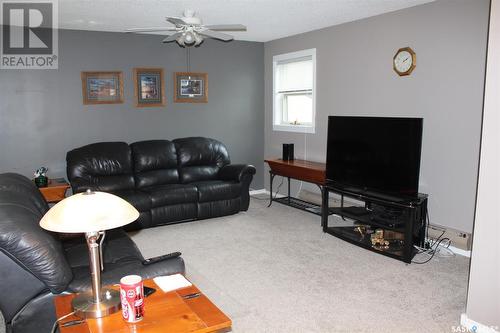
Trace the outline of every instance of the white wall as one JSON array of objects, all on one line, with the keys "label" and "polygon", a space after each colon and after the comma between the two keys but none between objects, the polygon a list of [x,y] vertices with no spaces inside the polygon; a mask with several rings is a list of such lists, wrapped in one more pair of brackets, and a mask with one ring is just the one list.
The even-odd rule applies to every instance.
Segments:
[{"label": "white wall", "polygon": [[[500,332],[500,243],[498,239],[500,234],[500,213],[499,209],[500,197],[500,93],[500,0],[492,0],[486,81],[485,98],[482,133],[480,167],[471,261],[469,284],[466,314],[468,319],[488,327],[496,326],[496,331]],[[484,327],[479,326],[482,330],[477,331],[488,332]]]},{"label": "white wall", "polygon": [[[467,232],[472,231],[478,165],[488,18],[489,0],[440,0],[431,3],[349,23],[265,43],[265,157],[281,156],[281,143],[295,143],[296,156],[302,158],[307,154],[307,159],[324,162],[326,157],[327,116],[332,115],[356,115],[418,117],[424,117],[423,144],[419,191],[430,194],[429,207],[431,222]],[[317,105],[316,134],[305,134],[272,131],[272,59],[273,55],[310,48],[317,48]],[[411,46],[417,54],[417,66],[411,76],[401,78],[392,70],[392,59],[398,48]],[[314,186],[303,186],[307,189],[316,190]],[[268,176],[265,180],[268,189]],[[296,186],[291,193],[298,191]]]}]

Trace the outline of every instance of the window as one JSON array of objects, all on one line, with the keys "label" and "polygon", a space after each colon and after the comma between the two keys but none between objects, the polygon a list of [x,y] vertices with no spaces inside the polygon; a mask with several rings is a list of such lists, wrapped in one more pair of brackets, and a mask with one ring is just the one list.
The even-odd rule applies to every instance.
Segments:
[{"label": "window", "polygon": [[279,55],[273,57],[273,130],[311,133],[315,133],[315,71],[316,49],[311,49]]}]

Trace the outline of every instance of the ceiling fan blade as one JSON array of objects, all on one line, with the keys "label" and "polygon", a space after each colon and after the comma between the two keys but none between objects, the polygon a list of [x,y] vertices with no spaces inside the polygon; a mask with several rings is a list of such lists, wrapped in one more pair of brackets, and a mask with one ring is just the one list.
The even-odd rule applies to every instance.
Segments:
[{"label": "ceiling fan blade", "polygon": [[136,28],[126,29],[125,32],[130,33],[149,32],[171,31],[175,31],[177,29],[174,27],[154,27],[150,28]]},{"label": "ceiling fan blade", "polygon": [[218,39],[224,41],[229,41],[233,40],[233,36],[215,31],[209,30],[203,30],[199,32],[202,35],[213,38]]},{"label": "ceiling fan blade", "polygon": [[206,25],[205,28],[215,31],[245,31],[247,30],[246,26],[245,26],[241,24],[224,24],[222,25]]},{"label": "ceiling fan blade", "polygon": [[175,17],[167,17],[166,20],[171,23],[177,26],[188,25],[183,19]]},{"label": "ceiling fan blade", "polygon": [[177,32],[179,33],[175,33],[169,36],[162,40],[164,41],[161,42],[166,43],[176,41],[178,37],[179,38],[182,34],[182,32]]}]

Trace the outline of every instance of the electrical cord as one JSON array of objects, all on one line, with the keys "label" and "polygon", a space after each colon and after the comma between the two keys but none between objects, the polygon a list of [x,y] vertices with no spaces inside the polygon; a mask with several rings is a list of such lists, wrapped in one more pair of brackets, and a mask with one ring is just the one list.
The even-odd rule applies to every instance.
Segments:
[{"label": "electrical cord", "polygon": [[455,253],[451,250],[449,248],[450,244],[451,246],[451,241],[449,241],[447,245],[439,247],[437,253],[438,251],[438,256],[444,258],[454,257],[455,255]]},{"label": "electrical cord", "polygon": [[[431,253],[435,250],[433,248],[438,241],[439,243],[439,241],[444,234],[445,232],[443,231],[439,237],[435,240],[431,240],[432,243],[430,243],[429,248],[425,248],[415,245],[414,244],[414,248],[418,250],[418,254],[425,253]],[[449,244],[448,243],[447,248],[449,247]],[[451,244],[451,241],[450,242]]]},{"label": "electrical cord", "polygon": [[75,314],[75,311],[72,312],[67,314],[63,316],[62,316],[55,321],[51,330],[51,333],[53,333],[57,332],[58,325],[59,321],[60,321],[70,316]]},{"label": "electrical cord", "polygon": [[451,240],[448,238],[443,238],[436,242],[435,241],[435,249],[421,252],[431,256],[426,260],[424,261],[413,261],[412,259],[412,263],[419,264],[423,264],[427,263],[433,259],[435,255],[438,251],[439,246],[441,246],[441,243],[445,241],[449,241],[446,247],[447,249],[451,243]]},{"label": "electrical cord", "polygon": [[429,253],[434,251],[433,248],[438,241],[440,241],[445,232],[446,231],[442,231],[442,232],[438,237],[438,238],[434,240],[430,239],[431,243],[429,243],[429,248],[423,248],[419,246],[415,245],[414,244],[414,248],[417,249],[419,254],[429,252]]},{"label": "electrical cord", "polygon": [[436,243],[440,241],[445,233],[445,231],[442,231],[440,235],[437,239],[433,240],[431,240],[430,246],[431,250],[435,245]]},{"label": "electrical cord", "polygon": [[414,248],[418,250],[417,254],[424,254],[429,256],[429,258],[423,261],[416,261],[412,260],[412,263],[419,264],[423,264],[427,263],[432,260],[438,251],[438,249],[442,242],[448,241],[447,248],[451,242],[449,238],[442,238],[445,233],[444,229],[441,234],[434,240],[430,240],[429,235],[430,219],[430,215],[427,206],[425,210],[426,220],[426,232],[425,239],[426,239],[424,248],[414,245]]},{"label": "electrical cord", "polygon": [[[426,214],[426,245],[428,244],[429,248],[424,248],[416,247],[419,252],[417,253],[424,253],[428,251],[433,252],[432,248],[443,236],[446,232],[446,230],[442,230],[442,231],[438,238],[434,240],[429,238],[429,230],[431,227],[429,210],[426,204],[425,212]],[[451,246],[451,241],[449,238],[446,246],[441,245],[434,250],[438,253],[439,257],[447,258],[448,257],[454,257],[455,253],[448,248]],[[443,249],[446,254],[443,254]]]},{"label": "electrical cord", "polygon": [[[280,189],[283,184],[284,180],[284,177],[280,176],[281,177],[281,181],[278,186],[276,191],[273,196],[272,193],[271,196],[273,197],[273,201],[274,201],[279,193]],[[251,195],[251,197],[257,200],[266,201],[270,200],[267,198],[259,198],[253,195]]]},{"label": "electrical cord", "polygon": [[283,184],[284,180],[284,177],[281,177],[281,181],[277,188],[277,189],[274,195],[273,199],[274,201],[279,193],[280,189]]},{"label": "electrical cord", "polygon": [[[430,218],[427,203],[425,206],[426,222],[426,234],[425,238],[427,241],[429,238],[429,232],[430,222]],[[425,239],[424,241],[425,244]]]},{"label": "electrical cord", "polygon": [[[307,133],[304,133],[304,160],[307,160]],[[302,190],[303,184],[304,183],[301,179],[300,184],[300,185],[296,195],[296,197],[299,197],[299,195]]]}]

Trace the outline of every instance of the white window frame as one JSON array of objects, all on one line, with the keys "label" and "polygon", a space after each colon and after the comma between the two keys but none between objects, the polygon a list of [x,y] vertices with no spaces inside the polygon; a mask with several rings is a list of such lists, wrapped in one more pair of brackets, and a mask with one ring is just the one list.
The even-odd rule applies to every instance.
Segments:
[{"label": "white window frame", "polygon": [[[295,132],[306,133],[315,133],[316,113],[316,48],[309,49],[283,54],[273,56],[273,131],[279,131]],[[288,61],[298,60],[308,57],[312,59],[313,70],[312,93],[312,125],[279,124],[277,121],[282,119],[280,104],[277,97],[277,91],[276,74],[278,63]]]}]

